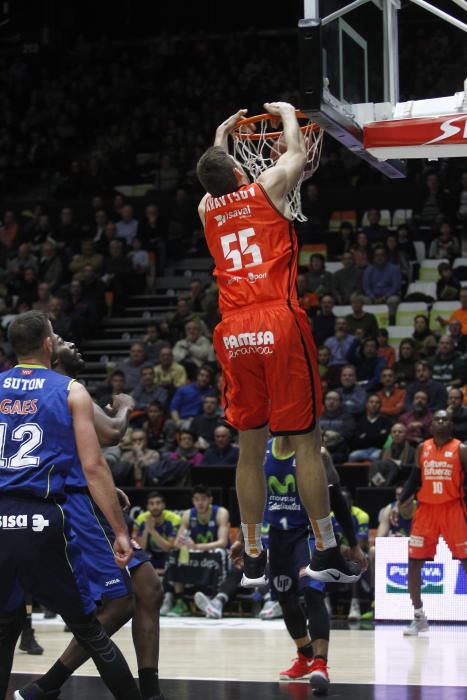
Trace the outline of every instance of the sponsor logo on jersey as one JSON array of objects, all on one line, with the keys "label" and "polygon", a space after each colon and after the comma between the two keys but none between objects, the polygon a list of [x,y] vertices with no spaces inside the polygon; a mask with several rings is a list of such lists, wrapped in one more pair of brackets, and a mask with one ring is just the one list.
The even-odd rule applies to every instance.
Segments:
[{"label": "sponsor logo on jersey", "polygon": [[241,216],[247,216],[251,215],[251,210],[249,205],[248,205],[240,209],[236,209],[222,214],[214,215],[214,218],[217,223],[219,228],[228,221],[234,218]]},{"label": "sponsor logo on jersey", "polygon": [[[421,571],[422,589],[422,593],[427,594],[440,594],[444,593],[444,581],[445,575],[444,564],[433,562],[426,562]],[[386,563],[386,593],[408,593],[408,563]]]},{"label": "sponsor logo on jersey", "polygon": [[109,587],[113,585],[115,585],[121,582],[119,578],[114,578],[116,579],[112,579],[105,582],[105,587]]},{"label": "sponsor logo on jersey", "polygon": [[267,480],[268,486],[268,490],[270,494],[278,494],[283,495],[297,492],[296,481],[294,474],[287,474],[282,482],[277,476],[273,475],[269,476]]},{"label": "sponsor logo on jersey", "polygon": [[14,415],[22,415],[33,414],[37,412],[37,399],[27,400],[23,401],[17,400],[13,401],[12,399],[3,399],[0,403],[0,412],[5,414]]},{"label": "sponsor logo on jersey", "polygon": [[267,331],[263,332],[261,331],[257,333],[255,332],[243,333],[236,335],[223,336],[223,339],[226,349],[234,349],[242,347],[253,347],[273,345],[274,343],[274,335],[272,331]]},{"label": "sponsor logo on jersey", "polygon": [[247,277],[242,277],[235,275],[228,279],[227,284],[229,286],[235,283],[245,282],[246,281],[252,284],[256,283],[259,280],[263,280],[267,278],[268,274],[267,272],[259,273],[248,272]]},{"label": "sponsor logo on jersey", "polygon": [[27,369],[23,368],[21,371],[21,374],[24,376],[30,376],[32,373],[32,369]]},{"label": "sponsor logo on jersey", "polygon": [[23,530],[28,528],[31,523],[31,529],[35,532],[41,532],[45,527],[49,526],[49,520],[45,519],[42,514],[36,514],[32,515],[30,524],[29,521],[28,514],[19,514],[17,515],[6,515],[0,516],[0,528],[4,530]]},{"label": "sponsor logo on jersey", "polygon": [[283,593],[289,591],[292,587],[293,581],[292,583],[292,578],[286,575],[280,575],[273,578],[273,584],[275,589],[279,592]]}]

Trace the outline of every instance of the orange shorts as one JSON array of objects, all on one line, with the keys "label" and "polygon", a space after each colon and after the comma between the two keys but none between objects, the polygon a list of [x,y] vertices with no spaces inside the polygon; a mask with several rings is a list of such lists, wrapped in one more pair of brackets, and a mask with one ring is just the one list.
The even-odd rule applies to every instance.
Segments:
[{"label": "orange shorts", "polygon": [[416,559],[430,560],[434,558],[439,538],[441,534],[455,559],[467,559],[467,509],[462,500],[453,500],[439,504],[418,503],[412,523],[409,545],[409,558]]},{"label": "orange shorts", "polygon": [[313,429],[322,411],[322,392],[316,357],[316,350],[307,315],[302,309],[295,307],[290,308],[284,304],[263,304],[228,316],[216,327],[213,340],[215,351],[223,373],[223,402],[226,419],[232,426],[241,431],[260,428],[268,423],[272,434],[295,434],[308,432]]}]

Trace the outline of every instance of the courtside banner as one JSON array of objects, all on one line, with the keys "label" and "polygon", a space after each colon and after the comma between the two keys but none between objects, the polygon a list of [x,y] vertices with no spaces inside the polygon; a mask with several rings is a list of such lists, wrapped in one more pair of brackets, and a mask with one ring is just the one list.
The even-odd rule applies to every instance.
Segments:
[{"label": "courtside banner", "polygon": [[[422,570],[422,586],[423,606],[429,620],[467,622],[467,574],[465,574],[459,561],[453,560],[445,541],[440,538],[434,562],[427,561]],[[375,618],[382,620],[411,620],[413,616],[413,608],[410,601],[408,590],[408,538],[398,537],[378,537],[375,541],[376,552],[375,579]]]}]

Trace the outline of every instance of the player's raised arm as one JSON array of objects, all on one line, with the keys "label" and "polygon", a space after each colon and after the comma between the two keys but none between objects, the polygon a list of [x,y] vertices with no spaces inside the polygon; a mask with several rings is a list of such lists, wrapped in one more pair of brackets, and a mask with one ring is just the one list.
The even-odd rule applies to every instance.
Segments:
[{"label": "player's raised arm", "polygon": [[93,402],[94,423],[99,442],[102,447],[107,447],[116,445],[123,437],[127,429],[131,412],[135,405],[134,399],[130,396],[126,394],[118,394],[113,397],[112,409],[115,411],[114,415],[109,415],[99,406]]},{"label": "player's raised arm", "polygon": [[265,103],[265,108],[273,115],[277,116],[283,124],[283,145],[286,150],[278,159],[274,165],[263,172],[258,178],[258,182],[262,184],[274,203],[283,198],[298,182],[303,172],[307,159],[305,141],[296,116],[296,110],[291,104],[284,102]]},{"label": "player's raised arm", "polygon": [[92,497],[107,519],[115,534],[115,544],[114,549],[117,562],[122,568],[127,565],[132,556],[132,550],[128,536],[128,532],[116,494],[113,479],[109,468],[102,455],[93,421],[93,406],[91,398],[85,388],[76,381],[70,387],[68,403],[73,420],[73,425],[75,440],[79,457]]}]

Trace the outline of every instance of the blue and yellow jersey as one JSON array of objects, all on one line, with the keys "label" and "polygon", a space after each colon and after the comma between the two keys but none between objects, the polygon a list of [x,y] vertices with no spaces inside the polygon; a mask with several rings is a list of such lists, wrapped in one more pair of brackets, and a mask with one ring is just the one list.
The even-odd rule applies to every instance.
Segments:
[{"label": "blue and yellow jersey", "polygon": [[[176,513],[169,510],[163,510],[161,515],[156,524],[155,529],[162,538],[166,540],[175,539],[182,520],[181,516]],[[151,515],[149,511],[144,512],[139,514],[136,519],[137,532],[138,536],[141,536],[143,532],[145,523]],[[148,538],[147,551],[153,554],[162,552],[158,544],[149,535]]]},{"label": "blue and yellow jersey", "polygon": [[[398,518],[398,525],[394,526],[390,521],[389,536],[398,536],[409,537],[411,529],[412,522],[415,511],[417,501],[414,499],[412,507],[412,514],[410,518],[403,517],[399,509]],[[391,504],[391,509],[396,505],[396,501]]]},{"label": "blue and yellow jersey", "polygon": [[[352,506],[351,511],[352,519],[357,540],[364,540],[368,541],[369,533],[369,514],[356,506]],[[339,544],[348,544],[347,540],[343,532],[342,528],[336,520],[334,514],[331,512],[333,525],[337,540]]]},{"label": "blue and yellow jersey", "polygon": [[299,498],[295,471],[295,453],[279,457],[275,450],[275,439],[268,440],[264,467],[267,485],[267,502],[264,522],[278,529],[290,529],[301,528],[310,524],[307,514]]},{"label": "blue and yellow jersey", "polygon": [[79,462],[73,430],[72,419],[68,404],[69,389],[73,380],[41,365],[28,365],[24,364],[0,374],[0,492],[16,491],[42,498],[60,495],[64,492],[64,484],[72,469]]},{"label": "blue and yellow jersey", "polygon": [[210,504],[208,511],[208,514],[206,518],[201,520],[195,507],[190,508],[188,531],[191,538],[196,544],[207,544],[216,541],[218,537],[217,514],[220,506]]}]

